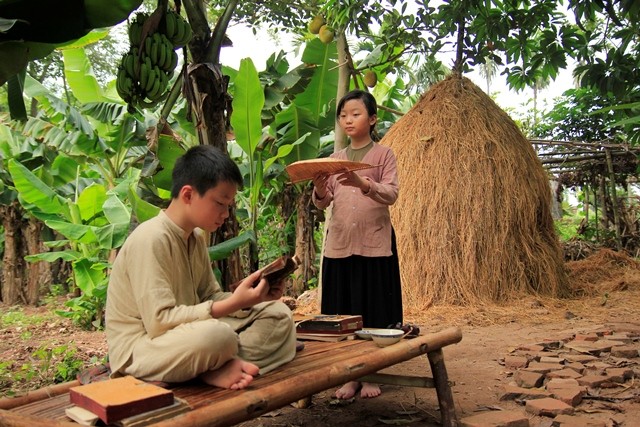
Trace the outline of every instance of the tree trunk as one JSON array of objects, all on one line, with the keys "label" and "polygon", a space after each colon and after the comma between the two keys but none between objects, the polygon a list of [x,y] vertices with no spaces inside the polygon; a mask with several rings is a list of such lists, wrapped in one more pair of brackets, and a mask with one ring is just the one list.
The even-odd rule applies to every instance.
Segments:
[{"label": "tree trunk", "polygon": [[3,280],[1,292],[2,301],[6,304],[11,305],[21,302],[26,303],[25,297],[23,293],[24,280],[23,279],[25,268],[23,256],[24,252],[21,228],[22,228],[22,221],[21,208],[17,201],[15,201],[9,205],[0,205],[0,213],[2,213],[3,222],[5,237],[5,247],[3,261]]},{"label": "tree trunk", "polygon": [[[185,88],[188,93],[187,97],[190,102],[192,119],[198,132],[200,143],[204,145],[212,145],[227,153],[227,132],[230,127],[231,105],[231,98],[228,93],[228,77],[223,75],[221,65],[207,57],[209,44],[212,38],[202,3],[195,1],[189,1],[184,4],[191,24],[193,28],[194,37],[189,44],[189,50],[193,61],[188,67]],[[222,273],[222,286],[225,287],[236,282],[244,277],[241,264],[239,251],[234,251],[229,258],[221,261],[218,266]],[[212,244],[222,242],[238,235],[239,226],[233,207],[228,218],[211,239]]]},{"label": "tree trunk", "polygon": [[310,279],[316,276],[315,262],[316,252],[315,242],[313,237],[315,218],[312,208],[311,196],[313,190],[313,186],[307,186],[297,199],[296,243],[296,248],[295,252],[301,260],[301,264],[294,275],[293,288],[294,296],[296,297],[302,294],[306,290],[306,286]]},{"label": "tree trunk", "polygon": [[34,218],[24,219],[23,210],[17,201],[9,205],[0,205],[0,211],[2,215],[5,234],[5,248],[3,260],[1,300],[7,304],[22,304],[37,305],[40,300],[41,292],[48,291],[47,285],[51,283],[52,275],[52,267],[59,263],[50,263],[42,261],[34,263],[30,263],[24,260],[25,255],[41,253],[46,250],[43,244],[41,234],[43,227],[43,223]]},{"label": "tree trunk", "polygon": [[608,199],[606,187],[606,180],[604,175],[600,175],[599,180],[599,191],[601,198],[601,222],[604,230],[607,230],[609,227],[608,204]]},{"label": "tree trunk", "polygon": [[[46,286],[51,283],[52,274],[51,273],[51,266],[54,264],[43,261],[37,262],[28,262],[26,272],[26,299],[28,304],[33,305],[37,305],[42,293],[48,290]],[[45,252],[47,248],[43,245],[41,233],[43,228],[43,222],[31,217],[23,230],[23,233],[27,254],[35,254]]]},{"label": "tree trunk", "polygon": [[[350,57],[348,50],[348,46],[344,31],[339,31],[336,41],[339,68],[337,94],[336,95],[336,104],[345,95],[348,90],[351,76],[351,70],[348,64]],[[336,121],[334,132],[335,137],[334,148],[334,152],[346,147],[348,142],[344,131]]]}]

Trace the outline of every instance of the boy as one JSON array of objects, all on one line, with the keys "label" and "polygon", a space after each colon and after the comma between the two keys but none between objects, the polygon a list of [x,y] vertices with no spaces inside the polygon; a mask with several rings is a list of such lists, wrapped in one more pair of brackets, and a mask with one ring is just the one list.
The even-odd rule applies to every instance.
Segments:
[{"label": "boy", "polygon": [[106,331],[112,376],[132,375],[137,378],[150,381],[181,382],[197,377],[211,385],[231,389],[246,388],[256,374],[267,372],[293,359],[296,342],[291,310],[279,300],[285,287],[282,283],[269,284],[264,278],[254,287],[260,276],[260,270],[251,274],[231,293],[222,291],[212,272],[203,231],[212,232],[222,225],[234,200],[238,188],[242,186],[242,177],[237,166],[225,153],[211,146],[201,145],[190,148],[176,163],[172,177],[173,181],[170,206],[156,217],[141,224],[131,233],[114,262],[107,293],[106,316]]}]

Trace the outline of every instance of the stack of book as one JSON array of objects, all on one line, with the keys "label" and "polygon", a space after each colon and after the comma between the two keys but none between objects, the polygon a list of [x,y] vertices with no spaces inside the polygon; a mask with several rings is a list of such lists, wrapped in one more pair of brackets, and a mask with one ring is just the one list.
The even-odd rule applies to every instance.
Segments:
[{"label": "stack of book", "polygon": [[340,341],[346,339],[353,339],[355,331],[363,329],[362,315],[327,315],[317,314],[315,315],[299,316],[294,319],[296,323],[296,334],[298,339],[303,340],[332,341]]},{"label": "stack of book", "polygon": [[185,401],[175,398],[173,392],[163,388],[137,379],[132,376],[126,376],[121,378],[105,380],[71,388],[69,392],[70,402],[76,406],[67,409],[66,413],[68,417],[81,424],[92,425],[96,423],[98,419],[107,424],[112,424],[129,427],[147,425],[160,420],[172,417],[189,410],[189,406]]}]

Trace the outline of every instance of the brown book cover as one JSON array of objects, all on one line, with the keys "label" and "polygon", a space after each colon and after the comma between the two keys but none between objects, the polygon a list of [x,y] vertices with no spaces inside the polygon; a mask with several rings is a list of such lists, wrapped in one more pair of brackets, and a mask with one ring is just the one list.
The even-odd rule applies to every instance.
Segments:
[{"label": "brown book cover", "polygon": [[318,159],[313,159],[297,161],[286,166],[286,170],[292,183],[296,183],[301,181],[313,179],[313,177],[321,173],[333,174],[371,168],[377,166],[365,163],[331,158],[322,158]]},{"label": "brown book cover", "polygon": [[361,329],[363,326],[362,315],[321,315],[309,315],[294,319],[296,323],[296,330],[297,334],[312,334],[316,333],[325,334],[349,334]]},{"label": "brown book cover", "polygon": [[270,284],[277,283],[292,274],[296,270],[300,263],[299,258],[295,255],[291,256],[287,255],[283,255],[271,263],[264,267],[261,277],[266,279]]},{"label": "brown book cover", "polygon": [[71,403],[94,413],[106,424],[111,424],[134,415],[171,405],[175,402],[173,392],[137,379],[132,376],[127,376],[119,378],[101,381],[71,388],[69,392]]},{"label": "brown book cover", "polygon": [[[300,260],[297,255],[289,256],[291,255],[283,255],[263,268],[260,279],[254,283],[254,287],[258,285],[259,281],[264,278],[271,284],[277,283],[292,274],[300,264]],[[229,291],[233,292],[242,281],[238,281],[229,286]]]}]

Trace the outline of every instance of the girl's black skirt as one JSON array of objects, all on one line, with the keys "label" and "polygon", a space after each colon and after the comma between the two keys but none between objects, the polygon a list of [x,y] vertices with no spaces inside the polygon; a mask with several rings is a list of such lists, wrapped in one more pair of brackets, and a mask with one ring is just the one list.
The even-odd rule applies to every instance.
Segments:
[{"label": "girl's black skirt", "polygon": [[354,255],[344,258],[323,258],[321,314],[335,314],[362,315],[365,328],[386,328],[390,325],[403,322],[402,299],[399,265],[396,244],[395,233],[392,231],[392,255],[388,257],[369,257]]}]

